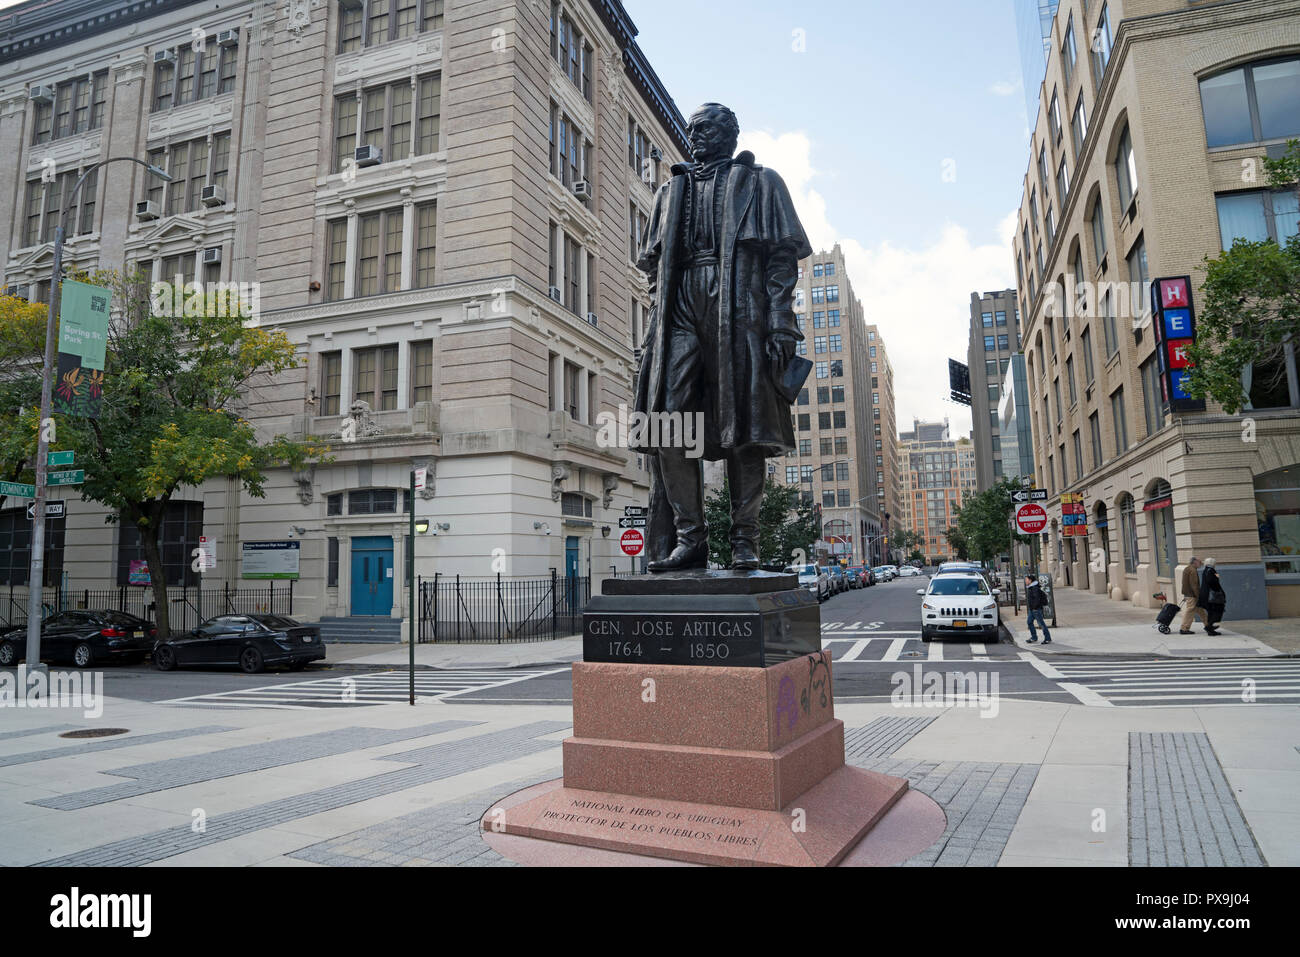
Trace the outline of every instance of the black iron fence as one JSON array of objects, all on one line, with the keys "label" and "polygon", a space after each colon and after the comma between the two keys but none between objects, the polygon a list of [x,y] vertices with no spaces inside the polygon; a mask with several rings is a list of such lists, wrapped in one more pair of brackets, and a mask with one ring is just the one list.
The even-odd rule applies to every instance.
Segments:
[{"label": "black iron fence", "polygon": [[[224,584],[220,587],[172,586],[168,588],[169,622],[172,632],[182,632],[193,628],[206,619],[223,614],[273,613],[292,615],[294,582],[289,580],[281,583],[271,581],[255,586]],[[48,615],[71,609],[119,610],[152,621],[156,621],[154,592],[151,587],[133,586],[101,587],[65,586],[42,588],[43,615]],[[0,600],[0,620],[9,627],[25,624],[27,619],[28,591],[26,586],[9,585],[6,593]]]},{"label": "black iron fence", "polygon": [[499,575],[493,578],[474,578],[437,574],[431,579],[421,578],[418,584],[419,606],[419,643],[496,643],[553,640],[580,631],[583,610],[590,596],[590,577],[558,576],[554,568],[549,578],[511,578]]}]

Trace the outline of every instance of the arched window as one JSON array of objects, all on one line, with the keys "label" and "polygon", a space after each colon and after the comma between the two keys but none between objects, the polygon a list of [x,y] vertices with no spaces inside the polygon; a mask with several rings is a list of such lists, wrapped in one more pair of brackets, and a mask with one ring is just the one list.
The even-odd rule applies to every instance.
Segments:
[{"label": "arched window", "polygon": [[1203,78],[1199,83],[1208,148],[1288,138],[1300,133],[1300,57],[1257,61]]},{"label": "arched window", "polygon": [[1132,495],[1125,493],[1117,500],[1120,513],[1120,545],[1124,554],[1124,565],[1126,573],[1136,573],[1138,562],[1138,544],[1135,515],[1135,504]]},{"label": "arched window", "polygon": [[1150,527],[1152,547],[1157,567],[1157,576],[1172,578],[1173,570],[1177,563],[1177,559],[1172,506],[1172,490],[1168,482],[1162,479],[1157,479],[1148,488],[1147,497],[1143,507],[1150,517]]},{"label": "arched window", "polygon": [[1097,531],[1103,553],[1103,566],[1101,570],[1104,578],[1109,586],[1109,570],[1111,558],[1110,553],[1110,538],[1107,505],[1102,501],[1098,501],[1094,510],[1094,526]]},{"label": "arched window", "polygon": [[1254,480],[1256,516],[1261,549],[1267,575],[1292,574],[1300,573],[1300,462],[1285,468],[1255,476]]}]

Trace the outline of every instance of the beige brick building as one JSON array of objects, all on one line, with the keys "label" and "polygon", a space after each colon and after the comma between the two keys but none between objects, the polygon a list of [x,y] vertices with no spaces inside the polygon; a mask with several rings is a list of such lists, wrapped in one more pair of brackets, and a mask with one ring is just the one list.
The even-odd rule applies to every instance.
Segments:
[{"label": "beige brick building", "polygon": [[[1292,346],[1274,368],[1252,370],[1250,409],[1230,417],[1212,403],[1204,412],[1169,412],[1163,398],[1160,362],[1144,284],[1163,277],[1191,276],[1193,307],[1198,307],[1203,257],[1216,255],[1237,236],[1283,238],[1297,229],[1295,194],[1263,190],[1258,159],[1300,132],[1300,3],[1290,0],[1189,3],[1172,0],[1062,0],[1056,18],[1024,187],[1015,247],[1037,473],[1052,494],[1082,493],[1088,517],[1087,538],[1061,536],[1059,498],[1054,498],[1044,562],[1058,582],[1151,608],[1157,591],[1172,595],[1187,556],[1215,556],[1228,597],[1228,619],[1300,614],[1300,389]],[[1053,311],[1044,289],[1068,284],[1092,291],[1093,308]]]},{"label": "beige brick building", "polygon": [[[159,0],[147,6],[110,0],[64,0],[11,7],[0,20],[0,138],[12,150],[0,173],[0,261],[6,285],[45,298],[60,191],[89,163],[112,156],[137,156],[168,168],[176,181],[166,187],[132,163],[109,165],[83,190],[65,256],[76,266],[140,264],[156,277],[258,282],[262,323],[283,329],[300,349],[301,367],[249,391],[245,413],[263,433],[328,436],[337,461],[304,474],[273,473],[264,499],[250,499],[222,481],[184,492],[164,541],[178,581],[198,533],[217,540],[218,566],[203,585],[239,581],[241,542],[297,540],[302,555],[295,614],[402,616],[408,472],[427,464],[433,478],[413,506],[434,528],[416,541],[417,573],[603,576],[619,561],[617,521],[625,504],[645,503],[647,478],[636,456],[597,441],[598,414],[631,402],[635,352],[645,332],[647,285],[631,259],[657,187],[684,153],[684,120],[635,42],[636,29],[618,1],[443,0]],[[60,571],[74,584],[123,581],[131,546],[95,505],[72,502]]]},{"label": "beige brick building", "polygon": [[912,430],[898,434],[899,482],[901,502],[902,528],[914,531],[921,539],[920,549],[928,559],[947,560],[959,557],[947,538],[947,529],[956,524],[958,511],[963,503],[977,491],[976,450],[970,437],[950,439],[948,422],[925,422],[915,420]]},{"label": "beige brick building", "polygon": [[[797,350],[815,365],[792,411],[797,448],[784,459],[770,462],[770,466],[783,470],[784,483],[796,486],[822,510],[822,535],[817,548],[853,564],[882,562],[884,545],[882,497],[872,423],[878,421],[878,373],[873,372],[876,330],[866,324],[861,303],[854,294],[840,245],[816,253],[801,262],[794,303],[798,325],[805,338]],[[890,414],[892,418],[892,383],[890,379]]]},{"label": "beige brick building", "polygon": [[871,377],[871,453],[875,484],[875,493],[884,533],[883,547],[880,551],[882,562],[889,562],[890,541],[895,530],[901,528],[902,505],[899,485],[900,463],[897,444],[894,438],[897,434],[894,376],[885,341],[878,325],[868,324],[866,333],[868,370]]}]

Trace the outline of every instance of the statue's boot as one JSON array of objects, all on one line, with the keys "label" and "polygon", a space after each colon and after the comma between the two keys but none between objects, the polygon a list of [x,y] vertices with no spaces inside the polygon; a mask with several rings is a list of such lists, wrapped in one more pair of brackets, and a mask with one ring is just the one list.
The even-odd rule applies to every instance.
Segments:
[{"label": "statue's boot", "polygon": [[756,570],[760,563],[758,550],[759,520],[765,477],[765,459],[761,450],[747,449],[731,453],[727,458],[728,485],[730,490],[732,526],[730,536],[732,555],[731,569],[736,570]]},{"label": "statue's boot", "polygon": [[664,560],[648,562],[647,568],[651,573],[706,568],[708,556],[707,527],[704,516],[702,481],[699,460],[686,457],[683,448],[661,449],[658,454],[660,473],[663,483],[663,492],[673,511],[678,544]]}]

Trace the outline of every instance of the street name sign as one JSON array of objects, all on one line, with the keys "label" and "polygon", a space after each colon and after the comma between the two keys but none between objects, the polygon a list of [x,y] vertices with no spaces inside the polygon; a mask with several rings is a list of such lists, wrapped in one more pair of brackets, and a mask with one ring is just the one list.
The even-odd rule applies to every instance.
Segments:
[{"label": "street name sign", "polygon": [[74,464],[74,452],[70,450],[64,451],[47,452],[47,467],[64,466],[70,466]]},{"label": "street name sign", "polygon": [[35,486],[31,484],[0,481],[0,495],[31,498],[35,498]]},{"label": "street name sign", "polygon": [[47,486],[77,485],[84,482],[85,474],[84,469],[71,470],[48,473],[47,480]]}]

